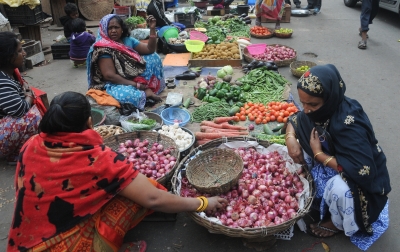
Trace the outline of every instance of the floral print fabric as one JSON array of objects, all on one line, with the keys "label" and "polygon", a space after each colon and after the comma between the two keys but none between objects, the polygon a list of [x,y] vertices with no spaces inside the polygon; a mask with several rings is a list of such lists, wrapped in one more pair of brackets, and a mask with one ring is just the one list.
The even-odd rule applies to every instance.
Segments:
[{"label": "floral print fabric", "polygon": [[0,119],[0,126],[1,130],[0,139],[0,157],[7,157],[7,160],[11,162],[16,162],[19,154],[19,151],[25,142],[32,136],[38,132],[38,128],[41,118],[42,118],[40,113],[35,104],[30,109],[23,117],[19,118],[8,116]]}]

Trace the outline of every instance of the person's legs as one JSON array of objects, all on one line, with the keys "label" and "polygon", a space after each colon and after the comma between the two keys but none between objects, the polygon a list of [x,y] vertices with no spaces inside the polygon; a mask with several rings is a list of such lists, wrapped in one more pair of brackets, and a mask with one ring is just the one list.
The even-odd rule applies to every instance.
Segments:
[{"label": "person's legs", "polygon": [[320,13],[322,4],[322,0],[315,0],[314,5],[314,14],[316,14]]},{"label": "person's legs", "polygon": [[371,12],[369,20],[369,24],[372,24],[373,19],[375,18],[378,13],[379,7],[379,0],[372,0],[371,7]]},{"label": "person's legs", "polygon": [[307,0],[308,4],[304,9],[314,9],[314,6],[315,0],[308,0],[308,2]]},{"label": "person's legs", "polygon": [[316,224],[310,224],[311,232],[315,235],[321,237],[328,237],[333,235],[340,230],[342,230],[345,232],[346,236],[350,236],[359,230],[355,220],[354,205],[354,200],[351,193],[350,189],[340,176],[341,175],[337,175],[328,180],[324,193],[323,199],[325,203],[328,207],[331,215],[329,221],[323,222]]},{"label": "person's legs", "polygon": [[[358,48],[361,49],[366,49],[367,47],[367,40],[368,36],[367,33],[369,30],[369,24],[372,23],[372,22],[373,17],[371,20],[373,10],[374,2],[378,2],[378,9],[379,7],[379,0],[363,0],[362,3],[360,19],[361,25],[360,29],[362,39],[358,44]],[[374,15],[376,16],[377,12],[377,11],[378,10],[374,11]]]},{"label": "person's legs", "polygon": [[296,8],[301,8],[301,1],[299,0],[294,0],[294,5],[295,3]]}]

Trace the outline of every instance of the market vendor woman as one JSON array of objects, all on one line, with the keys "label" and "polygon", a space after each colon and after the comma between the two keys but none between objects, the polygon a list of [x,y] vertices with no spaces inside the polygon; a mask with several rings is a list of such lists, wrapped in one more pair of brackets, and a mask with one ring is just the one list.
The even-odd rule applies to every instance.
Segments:
[{"label": "market vendor woman", "polygon": [[155,53],[156,49],[157,38],[155,29],[156,21],[151,15],[147,19],[147,23],[150,28],[150,37],[148,43],[143,43],[129,36],[128,28],[120,17],[114,14],[109,14],[102,18],[100,22],[99,33],[97,40],[90,50],[87,60],[89,89],[105,90],[110,95],[121,103],[130,103],[140,109],[144,109],[146,99],[150,98],[154,101],[159,101],[162,99],[157,95],[164,90],[165,84],[163,68],[161,59],[157,53]]},{"label": "market vendor woman", "polygon": [[[218,196],[213,197],[185,198],[167,192],[163,186],[141,174],[127,158],[105,146],[100,135],[92,129],[91,107],[84,95],[74,92],[66,92],[54,97],[39,126],[40,133],[31,138],[22,148],[16,172],[16,199],[14,215],[9,234],[8,251],[117,251],[121,248],[126,232],[134,227],[147,215],[155,211],[170,213],[198,211],[213,211],[224,206],[228,201]],[[137,249],[132,251],[145,251],[146,243],[142,242],[124,244]]]},{"label": "market vendor woman", "polygon": [[26,83],[22,79],[18,69],[23,66],[26,54],[20,42],[15,34],[11,32],[0,32],[0,158],[6,158],[10,165],[15,165],[18,159],[19,150],[25,142],[32,136],[37,133],[39,123],[41,119],[41,114],[34,102],[34,95],[32,91]]},{"label": "market vendor woman", "polygon": [[335,66],[331,65],[314,66],[299,79],[297,86],[300,101],[303,106],[303,110],[290,117],[286,133],[286,143],[289,154],[296,163],[307,164],[315,182],[316,192],[315,198],[319,204],[321,221],[310,225],[309,234],[321,238],[332,236],[341,231],[357,246],[364,251],[382,235],[388,227],[388,195],[391,190],[390,180],[386,163],[386,157],[376,138],[371,124],[361,105],[357,101],[345,96],[346,86]]}]

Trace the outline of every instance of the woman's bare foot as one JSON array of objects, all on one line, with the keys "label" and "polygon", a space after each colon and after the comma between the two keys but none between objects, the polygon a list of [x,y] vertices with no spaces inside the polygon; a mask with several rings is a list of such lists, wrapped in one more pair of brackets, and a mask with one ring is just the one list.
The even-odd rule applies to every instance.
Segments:
[{"label": "woman's bare foot", "polygon": [[330,237],[334,235],[340,231],[342,231],[336,228],[331,220],[328,221],[323,223],[321,223],[321,222],[313,224],[310,224],[310,229],[312,229],[308,231],[312,232],[310,234],[316,237],[320,237],[321,238],[325,237]]},{"label": "woman's bare foot", "polygon": [[123,244],[121,248],[120,247],[119,252],[145,252],[147,247],[147,245],[145,241],[139,241],[135,242],[130,242]]},{"label": "woman's bare foot", "polygon": [[162,99],[158,96],[150,89],[145,89],[144,91],[146,95],[147,98],[150,98],[157,102],[161,101]]}]

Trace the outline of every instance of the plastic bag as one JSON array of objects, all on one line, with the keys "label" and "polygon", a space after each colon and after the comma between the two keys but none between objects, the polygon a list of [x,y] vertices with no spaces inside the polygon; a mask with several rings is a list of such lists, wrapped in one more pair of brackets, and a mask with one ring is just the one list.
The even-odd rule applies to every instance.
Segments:
[{"label": "plastic bag", "polygon": [[105,125],[118,125],[120,124],[119,121],[121,115],[117,107],[113,106],[99,105],[92,97],[88,96],[86,96],[87,100],[88,100],[91,107],[96,108],[103,110],[106,115],[106,118],[104,122]]},{"label": "plastic bag", "polygon": [[55,40],[57,42],[68,43],[68,42],[67,38],[63,35],[58,35]]},{"label": "plastic bag", "polygon": [[170,22],[174,22],[175,20],[174,21],[175,17],[174,19],[174,13],[173,12],[165,11],[164,13],[166,17]]},{"label": "plastic bag", "polygon": [[135,131],[138,130],[150,130],[154,128],[157,124],[156,120],[152,125],[139,123],[145,119],[149,118],[143,113],[138,110],[137,111],[128,116],[121,116],[120,118],[120,122],[123,128],[129,132]]},{"label": "plastic bag", "polygon": [[147,39],[150,35],[150,29],[145,29],[137,28],[139,29],[135,29],[131,31],[130,36],[131,37],[132,37],[138,40],[143,40]]}]

